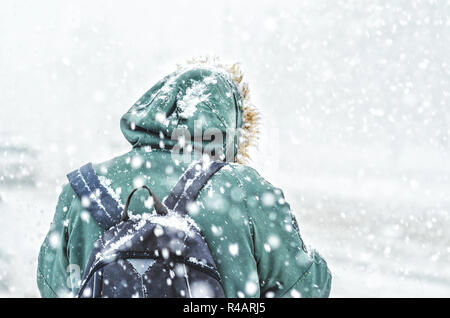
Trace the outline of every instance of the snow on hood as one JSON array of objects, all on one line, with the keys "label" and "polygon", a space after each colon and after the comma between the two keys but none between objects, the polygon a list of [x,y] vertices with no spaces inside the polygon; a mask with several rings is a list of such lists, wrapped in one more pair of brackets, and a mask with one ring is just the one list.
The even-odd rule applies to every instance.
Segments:
[{"label": "snow on hood", "polygon": [[234,156],[234,161],[243,162],[248,156],[247,147],[253,145],[257,130],[256,125],[258,116],[254,109],[249,102],[248,85],[242,82],[242,74],[236,65],[228,67],[218,63],[216,59],[208,59],[194,60],[183,66],[179,66],[178,70],[165,77],[148,90],[129,110],[121,119],[121,129],[125,137],[134,147],[149,146],[155,149],[172,149],[179,141],[172,135],[181,128],[189,131],[192,146],[202,150],[213,141],[194,139],[194,135],[200,130],[204,132],[210,128],[218,129],[223,135],[222,145],[224,150],[228,141]]}]

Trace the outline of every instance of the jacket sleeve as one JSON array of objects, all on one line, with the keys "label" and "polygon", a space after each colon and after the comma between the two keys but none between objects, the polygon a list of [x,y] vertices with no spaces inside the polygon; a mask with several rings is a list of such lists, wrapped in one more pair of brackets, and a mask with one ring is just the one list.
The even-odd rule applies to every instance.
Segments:
[{"label": "jacket sleeve", "polygon": [[42,297],[65,297],[70,296],[69,279],[69,264],[67,254],[68,228],[67,230],[68,220],[67,215],[75,194],[69,185],[65,185],[59,197],[55,214],[48,233],[40,249],[37,271],[37,284]]},{"label": "jacket sleeve", "polygon": [[315,250],[306,248],[300,233],[295,217],[291,211],[289,205],[285,200],[282,191],[274,187],[266,181],[255,171],[251,169],[245,178],[246,182],[247,202],[251,227],[253,228],[254,253],[258,266],[258,274],[260,282],[260,297],[328,297],[330,293],[331,281],[331,274],[325,261]]}]

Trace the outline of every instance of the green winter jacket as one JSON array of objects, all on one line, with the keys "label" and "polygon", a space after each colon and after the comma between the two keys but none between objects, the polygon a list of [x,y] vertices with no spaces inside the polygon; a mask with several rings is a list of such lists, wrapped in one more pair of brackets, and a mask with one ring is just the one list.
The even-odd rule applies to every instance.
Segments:
[{"label": "green winter jacket", "polygon": [[[306,248],[288,204],[285,200],[282,191],[266,181],[253,168],[235,163],[231,163],[214,175],[200,193],[195,206],[189,209],[190,215],[200,227],[217,265],[227,297],[328,297],[330,292],[331,276],[326,263],[315,250]],[[195,151],[176,155],[171,151],[181,138],[172,138],[174,130],[180,127],[187,129],[192,135],[191,142],[195,148],[203,150],[211,143],[218,142],[224,147],[231,140],[233,155],[237,155],[239,138],[230,137],[227,129],[236,129],[245,126],[240,86],[222,69],[206,66],[193,66],[173,73],[161,80],[139,99],[121,119],[121,128],[126,138],[133,146],[131,151],[106,162],[93,165],[101,181],[123,205],[132,189],[143,184],[147,184],[160,199],[166,197],[194,157]],[[94,244],[103,231],[83,206],[70,185],[65,185],[57,203],[55,216],[40,250],[37,273],[37,282],[42,297],[68,297],[77,295],[80,280]],[[224,140],[207,142],[193,138],[199,120],[203,130],[213,127],[223,132]],[[131,201],[130,210],[136,213],[155,213],[143,202],[148,199],[143,191]]]}]

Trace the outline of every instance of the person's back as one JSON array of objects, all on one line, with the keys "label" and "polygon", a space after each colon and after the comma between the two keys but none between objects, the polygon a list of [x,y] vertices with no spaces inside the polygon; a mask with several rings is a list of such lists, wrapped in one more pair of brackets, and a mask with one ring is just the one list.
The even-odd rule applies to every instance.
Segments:
[{"label": "person's back", "polygon": [[[168,76],[151,88],[121,119],[121,129],[133,148],[130,152],[106,162],[93,165],[101,182],[116,199],[123,204],[132,190],[142,185],[148,185],[157,197],[163,198],[167,196],[180,177],[200,152],[205,159],[218,159],[231,162],[213,176],[201,191],[196,201],[188,207],[189,214],[199,226],[211,251],[221,277],[226,297],[326,297],[330,294],[331,276],[324,260],[313,250],[307,250],[300,236],[296,222],[281,191],[266,181],[252,168],[235,162],[241,160],[246,156],[245,147],[249,145],[255,131],[255,114],[247,101],[247,88],[239,84],[241,78],[234,67],[229,74],[224,67],[199,64],[193,64]],[[76,295],[79,289],[79,282],[95,242],[104,231],[85,209],[88,198],[79,199],[70,185],[66,185],[59,199],[54,220],[40,252],[38,268],[38,284],[42,297],[52,297]],[[152,213],[147,194],[143,193],[131,201],[130,210]],[[198,139],[198,131],[203,138]]]}]

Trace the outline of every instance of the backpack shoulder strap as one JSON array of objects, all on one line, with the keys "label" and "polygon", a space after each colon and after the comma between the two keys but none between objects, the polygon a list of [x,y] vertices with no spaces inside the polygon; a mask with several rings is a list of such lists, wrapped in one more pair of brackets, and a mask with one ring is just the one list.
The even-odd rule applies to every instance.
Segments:
[{"label": "backpack shoulder strap", "polygon": [[80,168],[68,174],[67,177],[71,186],[79,198],[83,202],[89,202],[89,205],[85,207],[100,226],[106,230],[120,222],[122,211],[123,209],[120,203],[114,198],[111,195],[101,183],[90,162]]},{"label": "backpack shoulder strap", "polygon": [[164,201],[166,207],[183,215],[188,213],[187,208],[187,204],[194,201],[203,187],[204,187],[210,178],[218,171],[228,163],[226,162],[214,161],[207,165],[206,165],[201,162],[197,162],[191,165],[180,178],[178,182]]}]

